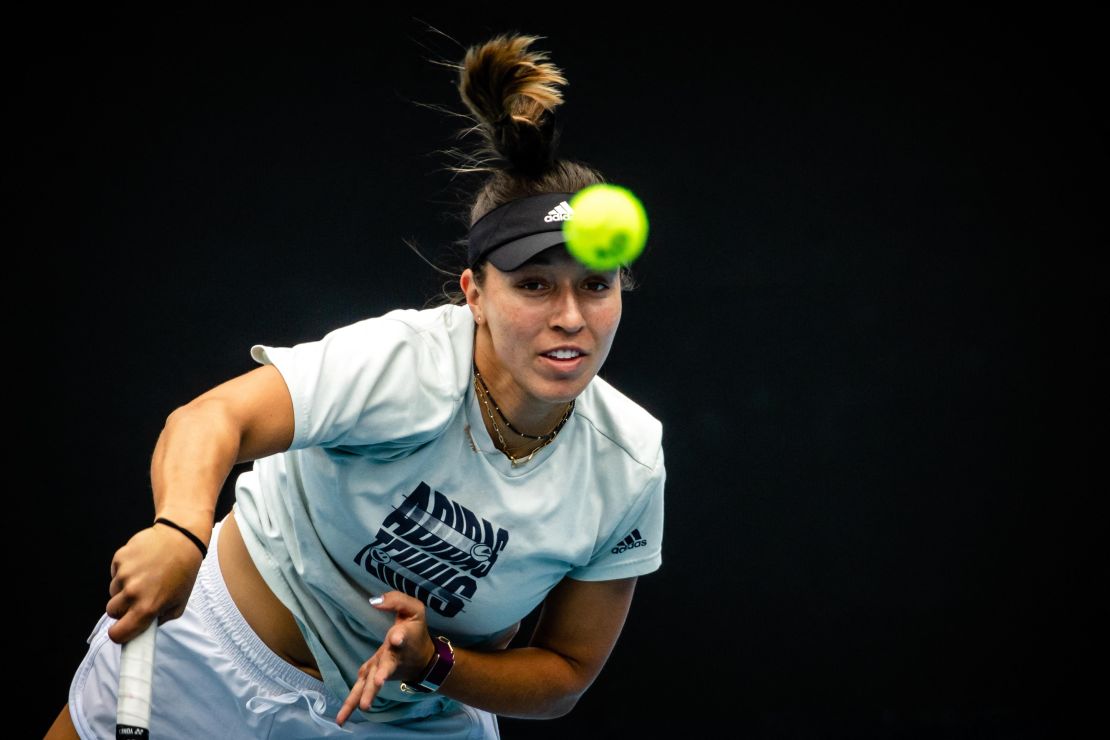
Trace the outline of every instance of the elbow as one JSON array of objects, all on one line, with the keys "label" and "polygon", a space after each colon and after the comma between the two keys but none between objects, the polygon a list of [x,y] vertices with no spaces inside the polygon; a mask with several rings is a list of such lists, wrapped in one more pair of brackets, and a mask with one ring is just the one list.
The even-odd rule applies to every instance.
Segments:
[{"label": "elbow", "polygon": [[544,719],[555,719],[563,717],[570,713],[574,708],[578,701],[578,696],[568,697],[557,703],[551,709]]},{"label": "elbow", "polygon": [[543,719],[555,719],[563,717],[567,715],[574,709],[584,692],[584,689],[580,691],[568,691],[554,698],[546,708],[546,711],[538,718]]},{"label": "elbow", "polygon": [[537,691],[526,697],[521,696],[512,702],[513,707],[503,706],[495,709],[491,707],[484,707],[502,716],[531,720],[548,720],[561,718],[569,714],[575,707],[584,691],[576,691],[568,687],[556,687],[549,684],[541,691]]},{"label": "elbow", "polygon": [[177,407],[167,416],[164,426],[167,430],[175,426],[186,426],[194,424],[210,427],[216,424],[223,426],[229,426],[232,419],[225,403],[221,400],[206,398],[199,398]]},{"label": "elbow", "polygon": [[242,431],[235,419],[229,412],[226,404],[221,400],[200,398],[176,408],[166,417],[160,437],[159,446],[168,444],[170,438],[179,439],[187,439],[202,438],[208,442],[219,444],[221,449],[228,450],[228,454],[235,454],[240,446]]},{"label": "elbow", "polygon": [[538,720],[548,720],[557,719],[566,716],[573,710],[577,703],[577,697],[568,697],[554,700],[539,710],[535,710],[518,714],[507,713],[505,716],[515,716],[523,719]]},{"label": "elbow", "polygon": [[207,400],[201,399],[195,399],[176,408],[168,414],[164,423],[164,428],[168,429],[178,425],[187,424],[192,421],[211,412],[211,405]]},{"label": "elbow", "polygon": [[[537,719],[556,719],[566,716],[574,709],[581,698],[593,683],[597,673],[570,656],[559,655],[565,662],[566,672],[561,675],[561,680],[552,680],[548,683],[549,691],[547,699],[543,704],[543,710],[535,715]],[[554,671],[549,675],[553,679],[558,674]]]},{"label": "elbow", "polygon": [[159,448],[163,445],[169,437],[173,435],[177,430],[188,426],[190,418],[193,413],[191,406],[188,404],[177,407],[166,416],[161,430],[159,436]]},{"label": "elbow", "polygon": [[163,425],[163,429],[169,429],[176,425],[181,423],[183,419],[187,418],[193,410],[193,402],[179,406],[169,413],[166,418]]}]

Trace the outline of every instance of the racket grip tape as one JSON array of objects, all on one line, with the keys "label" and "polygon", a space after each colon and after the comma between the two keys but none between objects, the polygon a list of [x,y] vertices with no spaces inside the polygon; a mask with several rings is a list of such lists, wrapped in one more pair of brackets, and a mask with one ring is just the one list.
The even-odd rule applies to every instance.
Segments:
[{"label": "racket grip tape", "polygon": [[157,619],[153,619],[146,629],[136,637],[122,645],[121,651],[117,711],[116,738],[129,740],[146,739],[150,737],[149,726],[153,677],[153,665]]}]

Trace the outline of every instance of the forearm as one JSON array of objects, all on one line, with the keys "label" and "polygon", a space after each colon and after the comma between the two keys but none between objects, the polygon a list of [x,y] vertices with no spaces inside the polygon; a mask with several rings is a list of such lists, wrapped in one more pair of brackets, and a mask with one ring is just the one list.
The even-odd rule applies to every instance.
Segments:
[{"label": "forearm", "polygon": [[[548,593],[529,647],[510,650],[456,649],[452,669],[439,685],[439,693],[463,703],[503,716],[538,719],[561,717],[570,711],[597,677],[615,645],[627,615],[637,578],[629,578],[589,582],[565,578]],[[377,651],[359,668],[358,678],[336,717],[341,726],[357,706],[366,712],[385,680],[422,681],[435,650],[425,617],[424,603],[398,591],[390,591],[369,600],[377,610],[394,613],[394,622]]]},{"label": "forearm", "polygon": [[457,649],[454,666],[440,688],[441,693],[473,706],[504,716],[539,719],[560,717],[569,712],[594,681],[607,661],[622,629],[637,581],[635,577],[610,581],[586,582],[565,578],[548,595],[533,634],[531,647],[497,651]]},{"label": "forearm", "polygon": [[526,647],[501,651],[486,652],[456,648],[454,667],[440,688],[440,693],[469,705],[508,717],[543,719],[559,717],[569,712],[592,682],[594,674],[567,657],[543,648]]},{"label": "forearm", "polygon": [[224,482],[238,458],[240,443],[240,430],[220,409],[218,403],[199,403],[179,408],[169,416],[155,447],[151,465],[151,479],[156,517],[165,517],[191,531],[207,543],[210,539],[217,501]]}]

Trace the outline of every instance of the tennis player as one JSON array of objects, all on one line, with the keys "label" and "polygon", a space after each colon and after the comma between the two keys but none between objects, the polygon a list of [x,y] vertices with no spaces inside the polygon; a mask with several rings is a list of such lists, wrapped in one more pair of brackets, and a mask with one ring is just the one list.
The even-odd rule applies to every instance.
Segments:
[{"label": "tennis player", "polygon": [[[498,738],[497,716],[552,719],[570,711],[602,670],[622,630],[638,577],[660,568],[665,474],[660,422],[599,377],[621,319],[625,269],[599,273],[576,262],[563,246],[561,228],[574,193],[604,178],[590,167],[558,157],[554,115],[565,79],[544,53],[529,48],[538,38],[510,33],[469,49],[458,69],[461,96],[483,138],[468,170],[485,176],[471,203],[466,262],[455,301],[422,310],[397,310],[336,329],[317,340],[285,348],[256,344],[250,352],[260,366],[217,387],[170,414],[153,453],[152,476],[156,523],[134,535],[113,557],[110,598],[49,737],[111,738],[114,732],[120,646],[158,618],[151,724],[152,738],[241,737]],[[219,490],[235,463],[254,460],[254,468],[238,476],[231,514],[213,522]],[[542,603],[542,612],[527,647],[510,647],[521,620]]]}]

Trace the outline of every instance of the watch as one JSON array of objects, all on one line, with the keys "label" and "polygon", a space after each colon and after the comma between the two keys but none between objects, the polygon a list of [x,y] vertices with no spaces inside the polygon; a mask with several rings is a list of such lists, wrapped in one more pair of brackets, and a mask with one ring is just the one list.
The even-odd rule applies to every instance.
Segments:
[{"label": "watch", "polygon": [[450,640],[443,636],[439,636],[433,641],[434,653],[424,671],[423,677],[413,683],[400,682],[400,688],[403,692],[411,694],[430,693],[437,691],[452,669],[454,661],[454,652]]}]

